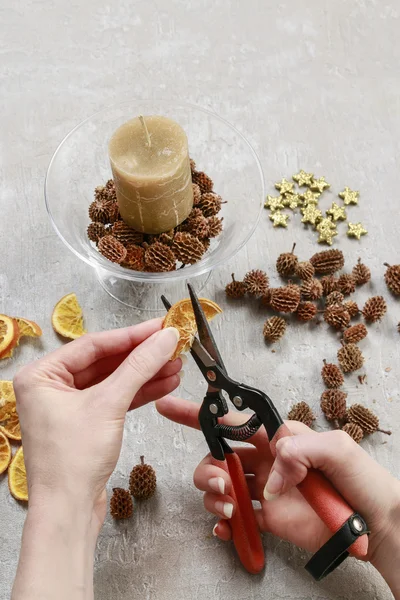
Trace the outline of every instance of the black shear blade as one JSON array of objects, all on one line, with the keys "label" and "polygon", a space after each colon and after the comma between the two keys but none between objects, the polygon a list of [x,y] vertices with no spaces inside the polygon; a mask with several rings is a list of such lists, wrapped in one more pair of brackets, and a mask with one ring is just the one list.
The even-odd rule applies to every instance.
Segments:
[{"label": "black shear blade", "polygon": [[225,372],[225,367],[223,361],[216,344],[210,327],[198,298],[192,286],[188,283],[188,287],[196,322],[199,339],[202,345],[208,353]]}]

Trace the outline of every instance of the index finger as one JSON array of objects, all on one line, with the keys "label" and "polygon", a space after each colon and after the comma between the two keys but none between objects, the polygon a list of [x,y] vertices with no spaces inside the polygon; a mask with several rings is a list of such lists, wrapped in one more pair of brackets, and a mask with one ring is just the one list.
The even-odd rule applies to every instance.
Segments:
[{"label": "index finger", "polygon": [[94,363],[104,358],[131,351],[150,336],[161,329],[163,319],[157,318],[133,326],[107,331],[95,333],[89,333],[49,354],[41,361],[61,363],[71,374],[79,373]]}]

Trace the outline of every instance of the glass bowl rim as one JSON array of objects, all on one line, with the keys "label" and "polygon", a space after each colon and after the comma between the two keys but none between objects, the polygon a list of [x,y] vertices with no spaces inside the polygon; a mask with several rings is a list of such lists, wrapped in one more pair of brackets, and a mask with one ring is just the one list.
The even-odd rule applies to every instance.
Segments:
[{"label": "glass bowl rim", "polygon": [[[228,121],[213,111],[191,103],[165,98],[162,100],[148,99],[140,101],[134,99],[126,100],[108,105],[90,115],[81,121],[65,135],[54,151],[47,169],[44,184],[44,193],[46,210],[55,231],[64,244],[80,259],[95,269],[99,268],[113,274],[117,277],[131,281],[152,283],[163,282],[167,280],[176,281],[202,275],[232,259],[247,243],[254,233],[259,223],[263,207],[265,191],[265,180],[260,160],[255,150],[244,134]],[[217,119],[237,134],[248,148],[255,162],[261,183],[261,200],[257,216],[252,226],[240,244],[235,247],[228,256],[222,257],[207,264],[205,259],[177,271],[153,273],[135,271],[130,271],[110,261],[110,265],[101,264],[92,257],[83,255],[71,245],[63,235],[54,219],[49,203],[48,182],[52,167],[65,142],[79,129],[91,120],[101,114],[126,104],[140,102],[142,106],[160,103],[166,103],[170,106],[190,108]]]}]

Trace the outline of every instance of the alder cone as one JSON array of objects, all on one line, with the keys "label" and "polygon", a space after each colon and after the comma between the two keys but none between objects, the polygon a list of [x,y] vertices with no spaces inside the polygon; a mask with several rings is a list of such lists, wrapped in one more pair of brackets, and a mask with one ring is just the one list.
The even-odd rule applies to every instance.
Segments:
[{"label": "alder cone", "polygon": [[302,282],[301,289],[301,295],[307,300],[317,300],[322,297],[323,292],[323,288],[321,283],[317,278],[313,278]]},{"label": "alder cone", "polygon": [[236,281],[233,273],[232,276],[232,282],[229,283],[225,288],[225,292],[227,296],[234,299],[241,298],[246,295],[246,289],[245,284],[241,281]]},{"label": "alder cone", "polygon": [[213,192],[209,192],[202,194],[200,200],[197,204],[198,208],[200,208],[202,212],[205,217],[210,217],[215,215],[221,210],[222,200],[221,196]]},{"label": "alder cone", "polygon": [[98,248],[100,252],[104,257],[113,262],[117,263],[121,263],[126,259],[127,251],[123,244],[119,241],[112,235],[105,235],[99,240],[98,244]]},{"label": "alder cone", "polygon": [[340,388],[344,382],[344,378],[342,373],[337,365],[332,363],[327,363],[324,360],[324,365],[321,371],[321,375],[323,380],[326,387],[330,389]]},{"label": "alder cone", "polygon": [[358,259],[357,263],[352,270],[352,274],[354,278],[356,285],[360,286],[365,284],[369,282],[371,278],[371,272],[369,268]]},{"label": "alder cone", "polygon": [[288,414],[288,419],[298,421],[303,423],[309,427],[311,427],[314,420],[315,420],[315,416],[312,410],[307,403],[303,401],[294,405],[291,409]]},{"label": "alder cone", "polygon": [[263,271],[259,269],[255,269],[248,272],[243,279],[246,291],[249,295],[258,297],[266,294],[269,284],[269,280],[267,274]]},{"label": "alder cone", "polygon": [[92,241],[96,243],[98,242],[100,238],[106,235],[107,231],[104,224],[100,222],[93,222],[88,225],[87,232],[88,238]]},{"label": "alder cone", "polygon": [[131,495],[128,491],[121,488],[113,488],[113,494],[110,500],[110,512],[113,518],[118,519],[125,519],[131,517],[133,512],[133,503]]},{"label": "alder cone", "polygon": [[175,236],[172,248],[173,252],[175,255],[176,259],[184,264],[194,264],[200,260],[206,251],[205,245],[197,238],[186,232],[178,232]]},{"label": "alder cone", "polygon": [[363,366],[364,362],[364,357],[360,349],[355,344],[349,343],[340,348],[337,355],[339,363],[343,372],[346,373],[355,371],[359,369]]},{"label": "alder cone", "polygon": [[156,488],[156,474],[154,468],[150,465],[144,463],[144,457],[140,456],[141,463],[135,466],[131,471],[129,485],[132,496],[137,499],[147,499],[154,495]]},{"label": "alder cone", "polygon": [[364,437],[364,433],[361,427],[355,423],[349,422],[342,427],[342,431],[346,432],[358,445]]},{"label": "alder cone", "polygon": [[400,265],[394,265],[390,266],[386,262],[385,265],[387,268],[385,275],[385,281],[389,289],[396,295],[400,295]]},{"label": "alder cone", "polygon": [[112,226],[111,230],[111,234],[123,244],[125,245],[131,244],[140,245],[143,241],[144,238],[143,233],[136,231],[128,226],[125,222],[121,220],[122,221],[116,221]]},{"label": "alder cone", "polygon": [[307,301],[308,302],[300,302],[297,309],[296,313],[299,320],[306,322],[312,320],[316,315],[318,310],[316,305],[311,302]]},{"label": "alder cone", "polygon": [[348,410],[346,414],[348,421],[359,425],[365,434],[371,434],[377,431],[379,427],[379,418],[370,410],[364,406],[360,404],[353,404]]},{"label": "alder cone", "polygon": [[364,317],[367,321],[375,322],[381,319],[385,314],[387,310],[386,302],[382,296],[375,296],[367,300],[363,308],[362,313]]},{"label": "alder cone", "polygon": [[323,288],[323,296],[327,296],[331,293],[338,290],[338,279],[332,275],[330,275],[322,277],[320,281]]},{"label": "alder cone", "polygon": [[176,258],[174,253],[170,247],[159,242],[155,242],[146,249],[145,254],[145,263],[146,269],[152,272],[168,272],[175,269]]},{"label": "alder cone", "polygon": [[321,408],[323,411],[327,420],[332,421],[343,419],[345,416],[347,407],[346,400],[348,394],[338,389],[329,389],[324,391],[321,397]]},{"label": "alder cone", "polygon": [[341,292],[337,291],[333,291],[327,296],[326,301],[326,306],[330,306],[336,304],[340,304],[344,301],[344,296]]},{"label": "alder cone", "polygon": [[204,194],[213,190],[213,183],[212,179],[205,173],[196,171],[192,173],[192,182],[198,185],[202,194]]},{"label": "alder cone", "polygon": [[296,268],[298,264],[298,256],[294,255],[295,243],[290,253],[283,253],[279,255],[276,264],[276,268],[279,274],[284,277],[288,277],[295,274]]},{"label": "alder cone", "polygon": [[312,264],[308,261],[303,261],[305,262],[299,262],[297,265],[295,273],[298,278],[304,280],[312,279],[314,277],[315,271],[315,270]]},{"label": "alder cone", "polygon": [[356,288],[355,280],[352,274],[343,274],[339,277],[338,284],[339,288],[343,295],[348,295],[354,292]]},{"label": "alder cone", "polygon": [[324,320],[331,326],[335,328],[340,330],[345,328],[349,325],[350,321],[350,316],[347,310],[343,306],[338,304],[335,304],[327,307],[324,313]]},{"label": "alder cone", "polygon": [[288,286],[276,288],[272,291],[270,304],[272,308],[278,312],[288,313],[292,313],[296,311],[300,302],[301,297],[300,290],[298,286],[292,285],[288,285]]},{"label": "alder cone", "polygon": [[355,301],[350,300],[348,301],[343,303],[343,305],[349,313],[351,318],[352,318],[358,315],[360,311],[358,305]]},{"label": "alder cone", "polygon": [[286,329],[286,321],[280,317],[274,316],[267,320],[264,325],[263,332],[264,337],[268,342],[274,343],[278,341],[282,338],[285,333]]},{"label": "alder cone", "polygon": [[310,261],[314,267],[315,273],[319,274],[328,275],[338,271],[343,268],[344,264],[344,257],[342,251],[335,249],[331,249],[314,254]]},{"label": "alder cone", "polygon": [[214,238],[221,234],[223,227],[223,218],[220,218],[216,216],[212,216],[207,219],[208,235],[204,237]]},{"label": "alder cone", "polygon": [[192,185],[193,189],[193,204],[195,207],[198,206],[199,203],[201,198],[201,192],[200,188],[197,184],[193,183]]},{"label": "alder cone", "polygon": [[126,246],[127,253],[122,265],[123,266],[132,270],[140,271],[144,271],[145,267],[145,250],[141,246],[133,245],[134,244]]},{"label": "alder cone", "polygon": [[94,200],[89,207],[89,216],[92,221],[100,223],[107,224],[111,222],[110,218],[113,211],[113,203],[109,201]]},{"label": "alder cone", "polygon": [[361,324],[354,325],[345,330],[343,334],[343,338],[345,343],[352,343],[356,344],[363,339],[368,335],[368,330],[364,324],[360,323]]}]

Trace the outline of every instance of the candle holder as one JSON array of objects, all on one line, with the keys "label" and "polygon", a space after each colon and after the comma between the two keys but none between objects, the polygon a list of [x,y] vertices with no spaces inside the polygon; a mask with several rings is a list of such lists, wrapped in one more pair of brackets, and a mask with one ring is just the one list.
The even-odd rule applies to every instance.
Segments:
[{"label": "candle holder", "polygon": [[[232,125],[214,113],[193,105],[169,101],[148,101],[130,100],[108,107],[94,114],[79,124],[65,137],[56,150],[48,168],[45,184],[45,197],[47,212],[58,235],[74,254],[93,268],[102,287],[115,299],[138,310],[149,312],[164,312],[159,299],[163,292],[170,300],[176,301],[187,295],[186,283],[191,282],[198,293],[203,288],[213,269],[228,261],[246,244],[258,224],[264,201],[264,181],[260,162],[253,148],[244,136]],[[216,192],[226,201],[219,215],[223,218],[224,227],[221,235],[212,240],[209,250],[198,263],[171,272],[153,273],[133,271],[111,262],[101,255],[87,236],[86,230],[89,223],[88,208],[93,198],[95,186],[104,184],[111,176],[108,152],[108,142],[115,129],[128,120],[139,115],[159,114],[175,119],[187,133],[191,157],[195,160],[199,170],[203,170],[213,179]]]}]

